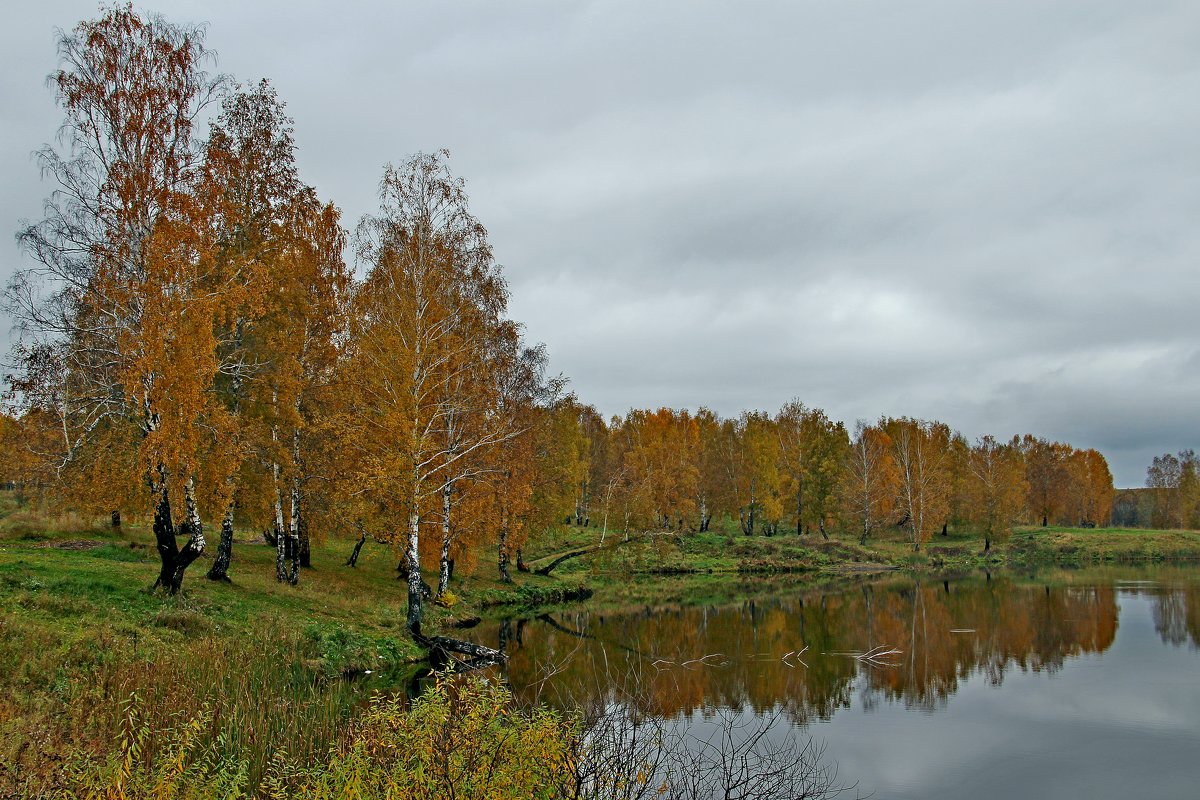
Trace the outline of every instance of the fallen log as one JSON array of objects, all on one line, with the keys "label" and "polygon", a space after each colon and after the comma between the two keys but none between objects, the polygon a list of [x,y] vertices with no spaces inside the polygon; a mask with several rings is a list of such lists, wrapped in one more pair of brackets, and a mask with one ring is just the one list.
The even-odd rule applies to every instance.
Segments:
[{"label": "fallen log", "polygon": [[[471,642],[439,636],[426,636],[414,631],[413,636],[417,643],[429,650],[429,660],[434,667],[440,669],[452,665],[455,669],[468,668],[472,669],[496,664],[506,661],[506,655],[501,651]],[[454,654],[462,654],[469,657],[466,659],[460,659]]]},{"label": "fallen log", "polygon": [[534,570],[535,574],[546,576],[556,567],[560,564],[572,558],[578,557],[594,551],[599,548],[592,547],[566,553],[553,560],[549,564],[544,567]]}]

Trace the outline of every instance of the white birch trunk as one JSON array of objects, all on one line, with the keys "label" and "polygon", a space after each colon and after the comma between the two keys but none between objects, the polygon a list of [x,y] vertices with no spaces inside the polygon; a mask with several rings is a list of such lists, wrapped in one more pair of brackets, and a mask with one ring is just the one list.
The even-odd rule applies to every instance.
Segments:
[{"label": "white birch trunk", "polygon": [[420,516],[418,512],[412,511],[409,515],[407,550],[406,557],[408,568],[408,602],[407,625],[411,633],[420,635],[420,630],[422,614],[422,579],[419,560],[419,534]]},{"label": "white birch trunk", "polygon": [[450,563],[449,556],[451,540],[451,517],[452,503],[451,499],[453,482],[447,482],[443,490],[443,506],[442,539],[439,568],[439,576],[438,595],[440,596],[447,592],[450,579]]}]

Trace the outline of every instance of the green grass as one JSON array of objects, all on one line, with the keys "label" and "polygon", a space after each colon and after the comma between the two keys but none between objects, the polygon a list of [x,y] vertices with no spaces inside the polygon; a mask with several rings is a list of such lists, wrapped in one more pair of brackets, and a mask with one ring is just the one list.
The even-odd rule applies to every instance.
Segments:
[{"label": "green grass", "polygon": [[1081,529],[1057,527],[1025,528],[1014,534],[1009,544],[1009,551],[1013,562],[1046,561],[1069,565],[1082,565],[1102,563],[1173,562],[1191,562],[1200,560],[1200,532],[1187,530],[1151,530],[1116,528]]},{"label": "green grass", "polygon": [[[860,547],[856,532],[831,530],[828,541],[815,532],[798,537],[792,530],[771,536],[746,536],[730,526],[719,532],[634,534],[622,545],[562,563],[553,574],[567,580],[578,580],[596,588],[597,600],[635,598],[649,602],[657,598],[671,601],[688,592],[700,602],[709,597],[735,598],[740,584],[760,585],[764,580],[811,583],[854,574],[893,570],[946,574],[981,569],[1059,565],[1073,567],[1105,563],[1200,562],[1200,532],[1168,530],[1091,529],[1024,527],[993,540],[991,550],[985,554],[983,536],[975,529],[950,527],[945,537],[938,531],[915,553],[905,531],[894,529],[879,531]],[[599,529],[558,528],[532,543],[528,551],[550,553],[599,544]],[[609,531],[608,541],[623,535]]]},{"label": "green grass", "polygon": [[[207,581],[208,557],[189,567],[181,594],[173,597],[151,590],[159,565],[151,534],[144,521],[129,521],[118,531],[102,520],[52,513],[9,492],[0,492],[0,796],[42,793],[66,780],[65,766],[85,757],[106,758],[128,725],[127,707],[134,701],[144,726],[158,732],[202,718],[201,741],[234,749],[247,764],[252,784],[266,774],[274,753],[283,747],[296,764],[323,757],[373,690],[405,687],[425,655],[405,632],[406,586],[395,578],[396,553],[374,542],[364,547],[356,569],[343,566],[353,544],[337,541],[314,544],[311,570],[303,570],[297,587],[275,581],[275,550],[238,532],[229,583]],[[427,605],[426,631],[434,632],[478,610],[485,601],[529,605],[569,585],[553,577],[519,575],[522,586],[507,586],[487,576],[489,563],[452,585],[459,601],[451,608]]]}]

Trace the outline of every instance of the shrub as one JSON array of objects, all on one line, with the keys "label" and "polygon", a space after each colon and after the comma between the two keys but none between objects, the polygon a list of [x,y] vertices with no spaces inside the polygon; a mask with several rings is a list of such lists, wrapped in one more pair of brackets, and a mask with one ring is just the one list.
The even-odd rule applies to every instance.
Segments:
[{"label": "shrub", "polygon": [[436,685],[406,708],[401,699],[376,696],[365,714],[353,726],[345,741],[331,753],[328,763],[290,775],[277,773],[271,777],[276,789],[287,787],[286,796],[301,796],[318,799],[344,797],[350,787],[362,798],[429,798],[472,797],[504,799],[557,797],[572,774],[574,728],[551,711],[539,709],[524,714],[513,710],[507,689],[473,676],[461,681],[437,680]]},{"label": "shrub", "polygon": [[[439,679],[431,689],[410,704],[394,696],[377,695],[326,758],[302,766],[285,751],[277,751],[259,786],[251,786],[249,763],[237,757],[237,749],[220,739],[206,744],[202,734],[212,725],[213,715],[208,705],[186,722],[157,732],[146,723],[135,694],[127,702],[125,723],[118,750],[101,760],[76,761],[67,772],[73,785],[61,795],[107,798],[232,798],[262,795],[273,798],[305,797],[316,800],[351,797],[362,800],[419,798],[484,797],[496,800],[562,797],[573,782],[576,727],[549,710],[515,712],[507,689],[476,677],[458,681]],[[147,757],[151,740],[155,740],[157,757]]]}]

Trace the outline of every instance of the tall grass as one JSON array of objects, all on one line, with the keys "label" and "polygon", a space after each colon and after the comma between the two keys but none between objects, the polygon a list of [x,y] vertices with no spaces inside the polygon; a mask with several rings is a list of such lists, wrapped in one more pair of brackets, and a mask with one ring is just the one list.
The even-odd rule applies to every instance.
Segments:
[{"label": "tall grass", "polygon": [[[266,622],[242,637],[204,635],[194,638],[180,636],[172,648],[123,631],[100,628],[64,633],[10,612],[0,617],[0,796],[36,794],[69,784],[68,764],[103,762],[112,754],[114,743],[129,737],[131,713],[139,725],[154,732],[188,730],[191,744],[198,752],[234,754],[252,786],[261,782],[275,753],[286,751],[293,763],[304,765],[324,756],[357,708],[365,702],[367,691],[356,682],[329,673],[330,651],[346,644],[314,630],[297,635],[281,633]],[[151,735],[139,744],[139,755],[153,762],[169,739]],[[177,626],[202,625],[205,617],[178,610],[163,622]]]}]

